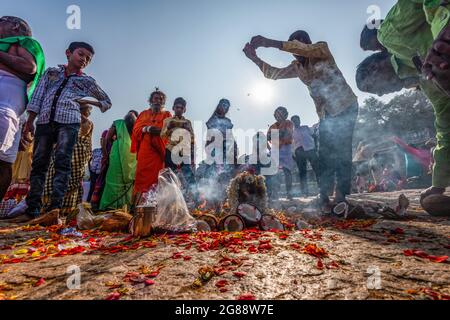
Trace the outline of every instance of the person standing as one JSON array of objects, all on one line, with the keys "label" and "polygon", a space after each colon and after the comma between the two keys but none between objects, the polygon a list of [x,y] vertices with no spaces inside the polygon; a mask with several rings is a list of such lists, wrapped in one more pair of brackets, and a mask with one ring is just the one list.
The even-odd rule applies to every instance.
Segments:
[{"label": "person standing", "polygon": [[[288,118],[289,114],[286,108],[280,107],[275,110],[274,116],[277,122],[272,125],[269,129],[267,135],[268,142],[271,142],[271,149],[278,148],[279,152],[279,168],[284,172],[287,197],[288,201],[293,199],[292,190],[292,172],[294,165],[292,152],[293,136],[293,131],[294,125]],[[273,138],[274,129],[279,131],[279,138],[277,142]]]},{"label": "person standing", "polygon": [[299,116],[293,116],[291,119],[294,125],[293,140],[294,152],[296,163],[298,167],[300,179],[301,192],[305,197],[309,196],[307,173],[307,166],[308,162],[309,162],[315,175],[317,183],[319,184],[319,180],[317,179],[319,176],[318,165],[319,163],[314,140],[312,129],[307,126],[301,126],[301,120]]},{"label": "person standing", "polygon": [[109,165],[106,177],[105,187],[102,196],[99,210],[121,209],[125,205],[131,209],[132,202],[133,184],[134,184],[136,168],[136,159],[135,155],[131,153],[131,136],[138,114],[135,110],[130,110],[123,120],[116,120],[113,124],[112,128],[113,132],[112,134],[116,137],[113,143],[109,157]]},{"label": "person standing", "polygon": [[5,16],[0,18],[0,199],[3,199],[11,183],[13,172],[13,165],[17,156],[21,142],[20,119],[26,108],[27,100],[31,95],[45,68],[45,60],[43,51],[39,43],[31,37],[32,33],[31,29],[25,21],[17,17]]},{"label": "person standing", "polygon": [[[166,152],[165,163],[166,167],[171,169],[176,173],[180,167],[183,179],[179,179],[186,182],[186,188],[192,192],[192,189],[195,185],[195,139],[191,121],[182,116],[185,115],[187,103],[185,99],[181,98],[177,98],[174,102],[173,108],[174,116],[165,120],[163,126],[161,133],[161,137],[168,140],[166,147]],[[190,154],[183,154],[183,151],[188,151]],[[179,151],[179,154],[174,154],[175,150]]]},{"label": "person standing", "polygon": [[[20,222],[27,222],[34,225],[50,225],[58,223],[59,215],[68,186],[71,169],[72,154],[78,138],[82,116],[79,108],[84,105],[92,105],[100,108],[103,113],[109,110],[112,104],[108,96],[100,87],[93,78],[86,75],[82,70],[90,64],[94,55],[94,50],[92,46],[83,42],[72,42],[66,51],[67,65],[62,65],[56,68],[49,68],[42,77],[27,107],[28,119],[23,131],[23,135],[34,134],[34,151],[30,184],[30,191],[26,200],[28,207],[24,215],[17,218]],[[52,154],[53,152],[55,157],[55,171],[51,201],[48,212],[41,216],[42,200],[42,195],[44,191],[45,181]],[[87,97],[93,97],[99,101],[82,100]],[[34,123],[37,117],[36,131]]]},{"label": "person standing", "polygon": [[[335,202],[345,201],[347,195],[351,194],[352,176],[352,149],[353,133],[358,113],[358,99],[342,74],[326,42],[320,42],[313,44],[307,32],[300,30],[292,34],[288,41],[278,41],[259,36],[252,38],[251,42],[246,44],[244,51],[245,55],[258,66],[266,78],[274,80],[283,79],[300,79],[308,88],[311,96],[314,101],[320,121],[319,130],[319,150],[320,194],[318,198],[320,205],[329,209],[330,201],[329,197],[337,182]],[[293,54],[295,59],[288,67],[282,68],[273,67],[262,60],[257,56],[256,51],[259,47],[276,48]]]},{"label": "person standing", "polygon": [[159,173],[165,166],[165,156],[167,140],[161,137],[161,131],[165,119],[172,117],[171,113],[165,110],[166,96],[163,92],[157,89],[149,97],[150,108],[140,114],[134,126],[132,137],[131,152],[136,154],[137,160],[136,175],[133,195],[136,197],[149,191],[157,185]]},{"label": "person standing", "polygon": [[399,0],[392,8],[378,29],[368,32],[366,26],[361,35],[361,49],[368,51],[383,51],[375,53],[363,61],[358,68],[356,76],[357,84],[361,91],[381,95],[396,92],[406,88],[419,86],[433,105],[436,118],[435,124],[437,145],[434,151],[435,162],[433,166],[432,185],[421,193],[421,201],[432,195],[442,195],[450,184],[450,109],[450,2],[446,0]]}]

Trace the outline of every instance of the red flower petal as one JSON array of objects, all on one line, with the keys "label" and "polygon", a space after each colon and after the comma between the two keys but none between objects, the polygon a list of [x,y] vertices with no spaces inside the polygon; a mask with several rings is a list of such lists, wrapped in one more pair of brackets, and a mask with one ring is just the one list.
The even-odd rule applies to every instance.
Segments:
[{"label": "red flower petal", "polygon": [[216,282],[215,286],[219,288],[222,288],[228,285],[228,281],[226,280],[220,280]]},{"label": "red flower petal", "polygon": [[447,256],[428,256],[428,259],[433,262],[438,263],[443,263],[447,261],[449,257]]},{"label": "red flower petal", "polygon": [[317,269],[322,270],[324,269],[324,267],[323,263],[321,259],[320,258],[317,262]]},{"label": "red flower petal", "polygon": [[151,278],[155,278],[159,275],[159,271],[154,271],[156,272],[152,272],[147,275],[146,276],[146,277]]},{"label": "red flower petal", "polygon": [[145,281],[146,286],[150,286],[155,284],[156,283],[152,280],[148,279]]},{"label": "red flower petal", "polygon": [[121,294],[117,292],[114,292],[112,293],[108,296],[107,296],[105,300],[119,300],[121,296]]},{"label": "red flower petal", "polygon": [[256,300],[255,296],[252,294],[244,294],[240,296],[236,299],[240,301],[245,301]]},{"label": "red flower petal", "polygon": [[244,272],[234,272],[233,275],[238,278],[242,278],[246,276],[246,273]]},{"label": "red flower petal", "polygon": [[34,287],[38,287],[44,284],[45,283],[45,279],[42,278],[38,280],[34,285]]},{"label": "red flower petal", "polygon": [[172,255],[172,259],[181,259],[182,257],[182,252],[176,252],[178,253],[175,253]]},{"label": "red flower petal", "polygon": [[214,273],[219,276],[224,274],[227,273],[227,272],[228,271],[223,268],[214,268]]}]

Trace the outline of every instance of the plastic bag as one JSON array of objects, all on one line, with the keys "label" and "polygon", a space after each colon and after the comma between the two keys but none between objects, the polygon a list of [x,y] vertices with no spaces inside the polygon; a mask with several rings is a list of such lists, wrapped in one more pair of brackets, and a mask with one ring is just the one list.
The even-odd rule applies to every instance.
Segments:
[{"label": "plastic bag", "polygon": [[145,193],[139,195],[138,207],[147,207],[156,208],[157,204],[157,197],[156,190],[152,189],[151,190]]},{"label": "plastic bag", "polygon": [[156,199],[157,201],[157,211],[153,227],[157,230],[177,233],[190,232],[195,231],[196,221],[190,214],[181,190],[181,184],[179,179],[171,169],[164,169],[159,174]]},{"label": "plastic bag", "polygon": [[83,230],[89,230],[94,229],[96,224],[95,225],[94,216],[91,210],[87,208],[82,204],[78,204],[78,213],[76,218],[77,222],[78,229]]}]

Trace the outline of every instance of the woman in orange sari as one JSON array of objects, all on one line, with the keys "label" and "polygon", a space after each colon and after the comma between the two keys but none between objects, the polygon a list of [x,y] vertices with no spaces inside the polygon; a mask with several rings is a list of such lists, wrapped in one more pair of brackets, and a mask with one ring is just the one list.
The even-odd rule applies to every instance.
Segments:
[{"label": "woman in orange sari", "polygon": [[165,149],[167,141],[162,139],[160,135],[164,120],[173,116],[169,111],[165,111],[164,107],[166,100],[166,95],[158,89],[151,94],[149,101],[151,108],[141,113],[136,122],[133,129],[131,152],[137,154],[137,162],[136,175],[134,189],[134,195],[137,196],[148,191],[157,184],[159,171],[165,168]]}]

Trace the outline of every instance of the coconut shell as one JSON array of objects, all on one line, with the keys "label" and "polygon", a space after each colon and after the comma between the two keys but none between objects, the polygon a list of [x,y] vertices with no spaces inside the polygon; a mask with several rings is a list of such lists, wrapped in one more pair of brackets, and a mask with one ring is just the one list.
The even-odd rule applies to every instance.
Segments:
[{"label": "coconut shell", "polygon": [[263,215],[260,222],[260,226],[261,230],[266,231],[275,230],[279,230],[283,231],[285,230],[284,226],[278,218],[274,216],[269,214],[264,214],[266,215]]},{"label": "coconut shell", "polygon": [[219,230],[229,232],[238,232],[243,231],[246,227],[245,223],[243,219],[243,218],[238,215],[234,214],[230,214],[232,215],[228,215],[221,219],[220,223],[219,224]]},{"label": "coconut shell", "polygon": [[201,219],[198,219],[196,223],[196,228],[198,232],[211,232],[211,226],[205,221]]},{"label": "coconut shell", "polygon": [[100,231],[113,232],[127,232],[129,224],[133,217],[129,214],[125,212],[120,211],[116,211],[108,214],[104,217],[102,222],[100,223],[99,228]]},{"label": "coconut shell", "polygon": [[421,204],[422,204],[423,209],[429,214],[433,216],[440,217],[450,217],[450,197],[443,195],[431,195],[422,200]]},{"label": "coconut shell", "polygon": [[217,231],[218,229],[218,224],[219,224],[218,220],[214,215],[208,214],[203,214],[197,219],[207,223],[209,225],[210,231]]},{"label": "coconut shell", "polygon": [[248,204],[240,204],[238,208],[238,214],[243,218],[245,222],[247,227],[253,227],[258,226],[262,216],[261,212],[255,206]]}]

